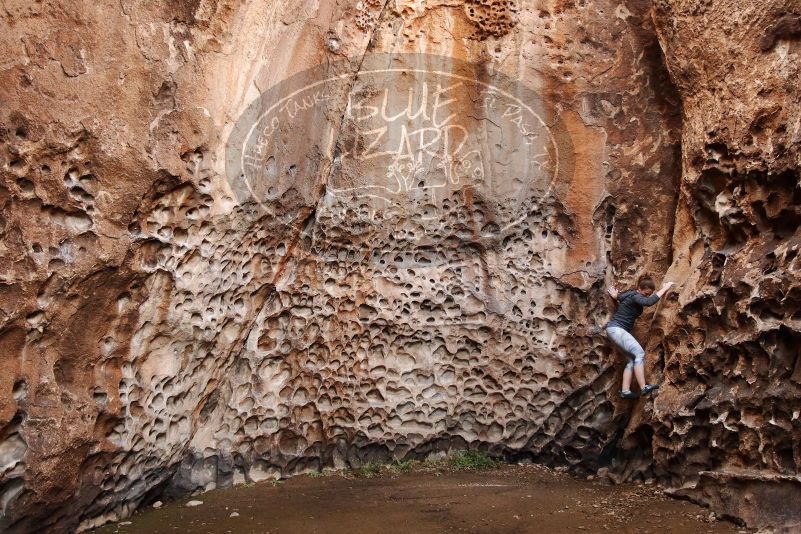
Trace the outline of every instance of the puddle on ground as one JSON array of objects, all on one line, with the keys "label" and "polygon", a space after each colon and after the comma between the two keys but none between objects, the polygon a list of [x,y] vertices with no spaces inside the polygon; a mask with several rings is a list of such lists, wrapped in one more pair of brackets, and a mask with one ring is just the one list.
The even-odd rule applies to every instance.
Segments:
[{"label": "puddle on ground", "polygon": [[[653,486],[611,485],[598,481],[585,481],[535,465],[509,466],[487,471],[418,471],[368,478],[346,478],[340,474],[313,477],[301,476],[277,484],[268,482],[209,492],[165,505],[158,509],[147,508],[128,519],[130,524],[119,523],[108,525],[96,531],[104,534],[117,533],[266,534],[418,534],[473,533],[503,534],[612,533],[626,534],[657,533],[693,534],[708,533],[743,533],[748,531],[726,521],[707,521],[710,513],[707,509],[663,495]],[[186,507],[189,500],[201,500],[203,505]]]}]

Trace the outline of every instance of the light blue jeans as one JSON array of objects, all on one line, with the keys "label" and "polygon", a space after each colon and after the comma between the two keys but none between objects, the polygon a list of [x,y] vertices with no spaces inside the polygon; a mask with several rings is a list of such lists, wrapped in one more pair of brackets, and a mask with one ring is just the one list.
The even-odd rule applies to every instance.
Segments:
[{"label": "light blue jeans", "polygon": [[644,365],[645,351],[633,335],[621,327],[613,326],[609,326],[606,330],[608,337],[625,353],[631,358],[626,367],[627,370],[633,370],[634,365]]}]

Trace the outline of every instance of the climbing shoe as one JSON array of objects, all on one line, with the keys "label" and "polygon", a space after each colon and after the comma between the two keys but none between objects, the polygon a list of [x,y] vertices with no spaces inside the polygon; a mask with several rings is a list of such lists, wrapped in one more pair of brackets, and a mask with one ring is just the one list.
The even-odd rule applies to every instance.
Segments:
[{"label": "climbing shoe", "polygon": [[642,389],[641,388],[640,395],[645,396],[649,394],[655,390],[658,389],[659,385],[649,384],[648,384],[643,388]]},{"label": "climbing shoe", "polygon": [[620,394],[620,398],[625,399],[634,399],[640,396],[636,393],[629,391],[623,392],[625,391],[621,391]]}]

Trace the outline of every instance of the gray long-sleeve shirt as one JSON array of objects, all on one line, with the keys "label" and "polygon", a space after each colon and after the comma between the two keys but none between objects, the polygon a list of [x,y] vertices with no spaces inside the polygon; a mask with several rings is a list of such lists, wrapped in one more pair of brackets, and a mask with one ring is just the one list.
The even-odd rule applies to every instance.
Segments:
[{"label": "gray long-sleeve shirt", "polygon": [[607,326],[618,326],[630,332],[634,325],[635,320],[643,313],[643,307],[650,306],[656,303],[660,297],[656,294],[646,297],[634,290],[630,290],[622,293],[618,296],[618,308]]}]

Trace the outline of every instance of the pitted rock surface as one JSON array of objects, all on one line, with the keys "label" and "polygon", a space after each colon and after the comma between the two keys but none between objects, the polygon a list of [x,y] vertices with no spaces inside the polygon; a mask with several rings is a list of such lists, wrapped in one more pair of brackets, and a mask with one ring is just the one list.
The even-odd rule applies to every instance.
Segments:
[{"label": "pitted rock surface", "polygon": [[[795,257],[798,152],[797,31],[795,6],[734,2],[536,1],[245,2],[224,0],[163,4],[125,0],[95,3],[6,2],[2,11],[0,245],[0,526],[11,531],[87,529],[122,517],[159,498],[336,466],[352,466],[470,447],[590,471],[611,463],[620,478],[656,477],[669,486],[755,525],[793,522],[792,513],[764,512],[767,499],[797,498],[798,374]],[[430,57],[453,58],[444,71],[494,87],[513,87],[539,114],[540,153],[509,143],[532,138],[508,127],[515,122],[470,84],[447,105],[465,144],[426,144],[424,116],[389,126],[387,137],[370,137],[346,95],[373,97],[387,87],[398,105],[411,88],[419,100],[424,73],[383,86],[365,81],[375,58],[406,70],[431,71]],[[623,360],[596,331],[608,314],[604,286],[666,272],[681,288],[635,331],[649,350],[650,372],[666,381],[652,405],[632,405],[616,399]],[[273,133],[281,153],[259,167],[273,182],[244,182],[228,175],[230,140],[258,97],[315,69],[343,82],[345,90]],[[456,175],[434,165],[392,167],[353,155],[400,150],[410,138],[429,163],[456,163]],[[738,52],[722,62],[711,51],[731,48]],[[469,174],[480,162],[492,175]]]},{"label": "pitted rock surface", "polygon": [[[729,2],[655,1],[655,20],[668,67],[683,100],[683,174],[673,242],[674,260],[666,276],[682,284],[676,298],[666,301],[646,350],[662,361],[652,371],[663,373],[665,384],[652,407],[628,424],[630,434],[653,435],[652,456],[655,473],[678,493],[709,503],[720,512],[743,519],[752,526],[783,525],[792,530],[800,528],[801,480],[797,477],[801,463],[801,374],[798,258],[801,193],[798,180],[801,97],[796,82],[800,70],[797,22],[801,7],[797,2]],[[702,51],[717,46],[727,49],[723,62]]]}]

